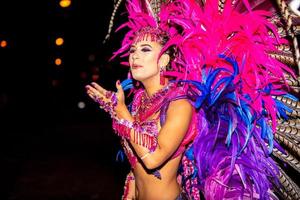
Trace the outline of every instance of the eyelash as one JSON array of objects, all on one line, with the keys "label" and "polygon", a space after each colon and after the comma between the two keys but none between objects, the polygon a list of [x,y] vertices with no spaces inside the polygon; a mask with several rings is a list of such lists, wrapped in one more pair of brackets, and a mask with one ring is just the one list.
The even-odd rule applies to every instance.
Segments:
[{"label": "eyelash", "polygon": [[[142,48],[141,51],[144,52],[148,52],[152,50],[148,48],[147,48]],[[137,50],[135,49],[130,49],[129,52],[131,54],[135,52]]]},{"label": "eyelash", "polygon": [[142,48],[143,49],[140,51],[144,52],[148,52],[152,50],[148,48]]}]

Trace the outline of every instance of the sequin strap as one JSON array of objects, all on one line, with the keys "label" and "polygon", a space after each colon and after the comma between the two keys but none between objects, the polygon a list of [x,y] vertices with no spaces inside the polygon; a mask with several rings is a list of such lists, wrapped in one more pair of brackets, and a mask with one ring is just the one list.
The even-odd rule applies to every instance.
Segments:
[{"label": "sequin strap", "polygon": [[124,188],[124,194],[123,194],[121,199],[123,200],[127,200],[128,199],[130,184],[130,182],[135,180],[134,176],[133,175],[129,173],[126,178]]},{"label": "sequin strap", "polygon": [[121,142],[122,145],[125,153],[132,168],[134,168],[137,162],[137,157],[135,155],[128,142],[126,139],[122,139]]}]

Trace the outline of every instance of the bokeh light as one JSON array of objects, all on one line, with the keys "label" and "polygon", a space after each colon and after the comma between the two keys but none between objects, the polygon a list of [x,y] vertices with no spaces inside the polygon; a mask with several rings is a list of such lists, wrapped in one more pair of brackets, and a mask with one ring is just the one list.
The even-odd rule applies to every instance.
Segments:
[{"label": "bokeh light", "polygon": [[55,61],[55,65],[60,66],[62,64],[62,60],[60,58],[56,58]]},{"label": "bokeh light", "polygon": [[6,40],[2,40],[0,43],[0,46],[3,48],[7,47],[7,41]]},{"label": "bokeh light", "polygon": [[60,6],[64,8],[69,7],[71,4],[71,0],[61,0],[59,3]]},{"label": "bokeh light", "polygon": [[59,46],[63,45],[64,41],[64,39],[60,37],[56,39],[55,42],[56,45]]},{"label": "bokeh light", "polygon": [[79,109],[84,109],[86,106],[85,102],[81,101],[80,102],[79,101],[77,105]]}]

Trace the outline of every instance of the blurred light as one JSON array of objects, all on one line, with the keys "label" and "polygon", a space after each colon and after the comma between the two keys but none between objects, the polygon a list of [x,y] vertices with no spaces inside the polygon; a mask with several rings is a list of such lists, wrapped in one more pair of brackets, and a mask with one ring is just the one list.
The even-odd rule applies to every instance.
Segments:
[{"label": "blurred light", "polygon": [[84,109],[86,105],[85,104],[84,102],[80,101],[80,103],[79,101],[77,106],[79,107],[77,108]]},{"label": "blurred light", "polygon": [[59,66],[60,65],[62,64],[62,60],[60,58],[56,58],[55,61],[55,65]]},{"label": "blurred light", "polygon": [[92,77],[92,81],[96,81],[99,80],[100,76],[97,74],[93,74]]},{"label": "blurred light", "polygon": [[87,79],[87,75],[88,76],[86,72],[80,72],[80,78],[83,79]]},{"label": "blurred light", "polygon": [[53,87],[57,87],[60,83],[60,81],[58,80],[52,80],[51,83]]},{"label": "blurred light", "polygon": [[71,4],[71,0],[61,0],[59,3],[60,6],[64,8],[69,7]]},{"label": "blurred light", "polygon": [[96,58],[94,54],[90,54],[88,58],[89,61],[91,62],[95,61],[95,57]]},{"label": "blurred light", "polygon": [[59,37],[60,38],[57,38],[55,42],[57,46],[61,46],[64,42],[63,38]]},{"label": "blurred light", "polygon": [[92,80],[95,81],[99,80],[100,76],[99,75],[99,67],[98,66],[94,66],[91,68],[92,74]]},{"label": "blurred light", "polygon": [[91,69],[92,73],[94,74],[99,73],[99,67],[97,66],[93,66]]},{"label": "blurred light", "polygon": [[2,40],[0,43],[0,45],[3,49],[4,48],[7,46],[7,41],[6,40]]}]

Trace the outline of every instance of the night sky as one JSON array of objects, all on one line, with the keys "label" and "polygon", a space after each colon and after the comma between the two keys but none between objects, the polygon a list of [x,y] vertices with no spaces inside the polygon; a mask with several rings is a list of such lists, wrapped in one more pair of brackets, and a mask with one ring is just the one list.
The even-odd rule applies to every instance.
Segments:
[{"label": "night sky", "polygon": [[[0,41],[7,40],[7,46],[0,48],[0,113],[1,118],[0,129],[2,160],[0,177],[1,189],[1,200],[77,199],[120,199],[123,187],[123,183],[126,173],[129,169],[127,161],[121,162],[116,161],[116,156],[120,148],[118,138],[112,133],[110,117],[100,109],[86,96],[84,86],[94,80],[107,88],[114,90],[115,81],[125,79],[127,72],[126,67],[119,66],[119,60],[108,61],[113,52],[120,46],[120,33],[112,33],[111,39],[104,45],[102,42],[107,32],[109,21],[113,8],[113,1],[106,1],[106,6],[100,1],[89,1],[79,0],[73,1],[69,7],[65,8],[60,7],[58,0],[44,1],[1,1],[0,6]],[[56,46],[55,41],[59,36],[65,40],[62,46]],[[58,66],[54,62],[56,58],[61,58],[62,64]],[[121,18],[117,17],[114,28],[121,24]],[[117,13],[119,17],[125,8],[123,4]]]}]

